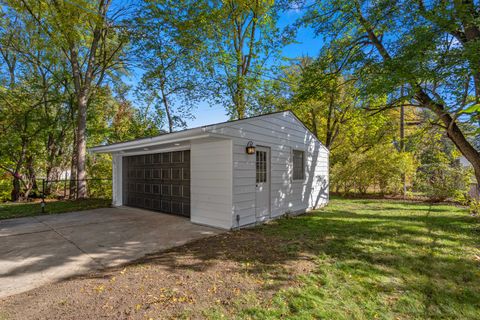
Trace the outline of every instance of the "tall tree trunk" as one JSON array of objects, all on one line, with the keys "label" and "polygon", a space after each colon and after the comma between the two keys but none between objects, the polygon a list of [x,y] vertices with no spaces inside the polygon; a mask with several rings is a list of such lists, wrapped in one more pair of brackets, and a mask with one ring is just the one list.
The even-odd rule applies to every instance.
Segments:
[{"label": "tall tree trunk", "polygon": [[[402,101],[402,105],[400,107],[400,152],[405,152],[405,107]],[[405,172],[402,172],[403,192],[403,196],[405,200],[406,197],[407,188],[406,183],[406,176]],[[403,88],[402,86],[401,92],[402,98],[403,96]]]},{"label": "tall tree trunk", "polygon": [[24,198],[28,198],[29,193],[33,190],[37,190],[37,186],[36,175],[34,167],[34,160],[33,156],[29,155],[27,158],[27,162],[28,180],[29,182],[28,187]]},{"label": "tall tree trunk", "polygon": [[14,170],[12,173],[13,178],[12,183],[11,199],[12,201],[16,201],[20,200],[21,184],[21,177],[20,173],[19,173],[24,163],[26,153],[27,143],[27,142],[26,138],[22,137],[22,146],[20,155],[17,162]]},{"label": "tall tree trunk", "polygon": [[71,162],[70,173],[70,178],[69,195],[69,199],[75,199],[76,193],[76,185],[77,173],[76,169],[77,167],[77,163],[76,158],[77,160],[77,153],[76,149],[77,143],[76,135],[74,132],[74,140],[73,144],[74,148],[73,149]]},{"label": "tall tree trunk", "polygon": [[17,172],[16,171],[13,175],[12,185],[11,198],[12,201],[18,201],[20,198],[20,184],[19,173]]},{"label": "tall tree trunk", "polygon": [[[101,41],[103,32],[105,27],[107,11],[111,1],[109,0],[100,0],[98,4],[98,15],[99,19],[96,24],[93,31],[90,47],[88,51],[88,57],[84,74],[82,74],[82,67],[83,63],[80,63],[78,57],[78,50],[75,43],[70,43],[69,50],[70,55],[69,59],[72,67],[73,81],[75,90],[77,109],[76,151],[77,175],[77,198],[82,199],[87,198],[86,169],[86,141],[87,109],[92,87],[95,86],[95,74],[97,67],[98,49]],[[97,85],[101,82],[106,71],[106,66],[101,66],[102,71],[98,77]]]},{"label": "tall tree trunk", "polygon": [[245,118],[245,104],[243,95],[245,94],[243,92],[241,88],[237,89],[236,98],[237,104],[236,102],[237,115],[238,119],[242,119]]},{"label": "tall tree trunk", "polygon": [[236,108],[237,118],[241,119],[245,118],[246,114],[245,90],[244,87],[244,77],[241,73],[237,75],[237,82],[236,87],[234,91],[234,95],[233,99],[235,110]]},{"label": "tall tree trunk", "polygon": [[87,197],[86,171],[86,133],[87,111],[87,96],[85,92],[82,92],[79,96],[77,107],[77,120],[76,143],[76,157],[77,191],[77,199],[83,199]]},{"label": "tall tree trunk", "polygon": [[168,124],[169,128],[169,132],[172,133],[174,128],[173,120],[171,115],[170,108],[167,98],[166,94],[165,93],[164,85],[162,82],[160,89],[161,89],[162,99],[167,117]]},{"label": "tall tree trunk", "polygon": [[330,149],[333,142],[332,140],[333,136],[333,132],[332,119],[334,111],[333,112],[334,106],[334,100],[335,98],[333,93],[331,93],[330,96],[328,108],[327,120],[326,129],[326,137],[325,144],[326,148]]},{"label": "tall tree trunk", "polygon": [[318,133],[317,118],[315,110],[313,109],[314,108],[310,109],[310,114],[312,118],[312,129],[315,136],[318,140]]}]

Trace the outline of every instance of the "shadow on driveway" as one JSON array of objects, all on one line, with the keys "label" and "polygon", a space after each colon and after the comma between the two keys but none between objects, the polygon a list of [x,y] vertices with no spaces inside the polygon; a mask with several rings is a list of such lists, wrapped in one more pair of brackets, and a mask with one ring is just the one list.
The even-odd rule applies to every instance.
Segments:
[{"label": "shadow on driveway", "polygon": [[0,248],[0,298],[32,289],[51,282],[105,268],[120,265],[142,257],[149,253],[155,252],[184,244],[190,241],[220,233],[222,230],[192,224],[187,218],[138,209],[123,207],[121,208],[104,208],[63,214],[13,219],[0,221],[0,240],[2,244]]}]

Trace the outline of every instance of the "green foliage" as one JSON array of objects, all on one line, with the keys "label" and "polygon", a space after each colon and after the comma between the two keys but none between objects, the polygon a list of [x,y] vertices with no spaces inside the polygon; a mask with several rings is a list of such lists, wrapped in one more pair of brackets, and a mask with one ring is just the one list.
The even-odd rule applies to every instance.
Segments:
[{"label": "green foliage", "polygon": [[435,201],[442,201],[448,199],[459,201],[465,201],[471,181],[472,171],[456,163],[452,164],[449,160],[442,157],[444,159],[437,159],[431,162],[425,162],[418,170],[415,182],[415,189],[426,194],[431,199]]},{"label": "green foliage", "polygon": [[452,166],[447,163],[432,163],[428,166],[426,163],[420,168],[415,181],[415,186],[416,190],[423,192],[431,199],[435,201],[442,201],[448,199],[456,200],[462,199],[462,195],[467,193],[470,185],[471,175],[466,169],[460,166]]},{"label": "green foliage", "polygon": [[403,188],[404,175],[408,184],[412,181],[417,163],[412,152],[399,152],[398,146],[399,124],[399,113],[394,110],[382,112],[368,111],[370,104],[379,105],[386,102],[386,98],[379,97],[368,100],[362,99],[356,84],[358,81],[346,75],[342,77],[340,64],[331,54],[326,53],[315,60],[305,59],[284,71],[284,81],[289,84],[283,88],[289,93],[284,95],[289,103],[288,108],[292,109],[296,114],[319,138],[330,150],[330,167],[331,189],[340,192],[358,192],[364,194],[368,192],[393,193],[399,193]]},{"label": "green foliage", "polygon": [[[289,37],[281,35],[277,24],[279,7],[269,0],[255,1],[238,0],[234,1],[196,1],[184,0],[182,1],[164,1],[156,2],[146,1],[150,8],[155,8],[154,17],[160,17],[166,22],[162,26],[168,27],[167,41],[174,40],[173,50],[181,53],[179,57],[190,53],[194,48],[195,54],[191,68],[199,70],[205,77],[210,101],[224,105],[232,118],[242,118],[258,111],[258,101],[264,98],[262,90],[266,76],[270,69],[269,63],[278,55],[281,46],[289,41]],[[186,73],[180,66],[180,74]],[[169,48],[173,47],[168,43]]]},{"label": "green foliage", "polygon": [[[279,55],[281,48],[292,40],[290,29],[279,30],[279,13],[282,7],[297,2],[249,1],[144,0],[138,3],[138,9],[125,16],[121,4],[106,2],[78,0],[68,1],[4,1],[0,26],[0,163],[1,185],[7,190],[13,176],[22,196],[34,191],[35,177],[55,178],[75,167],[79,101],[87,101],[87,126],[88,147],[160,134],[162,126],[172,130],[185,127],[185,120],[194,116],[194,106],[201,101],[221,103],[233,119],[277,110],[292,109],[329,149],[333,190],[347,192],[364,192],[399,193],[405,177],[410,192],[420,191],[436,199],[463,198],[466,172],[456,164],[459,153],[452,153],[452,144],[446,141],[425,143],[431,137],[446,136],[437,118],[442,115],[418,99],[418,90],[424,90],[453,117],[464,135],[478,148],[479,58],[479,41],[468,38],[462,29],[468,25],[478,30],[478,23],[472,20],[468,3],[433,2],[423,7],[420,2],[407,0],[374,2],[358,1],[320,0],[306,7],[305,14],[296,26],[310,26],[317,35],[324,37],[324,47],[317,58],[303,58],[285,67]],[[103,156],[88,156],[87,169],[90,178],[107,178],[111,176],[111,158]],[[141,82],[135,89],[137,103],[130,102],[131,88],[123,83],[123,76],[127,74],[127,61],[141,69]],[[402,140],[399,133],[399,104],[405,104],[406,134]],[[92,45],[97,33],[101,30],[96,49]],[[390,58],[386,58],[379,45],[383,45]],[[379,36],[375,45],[371,31]],[[91,190],[97,192],[103,188],[92,186]],[[0,199],[10,193],[5,190]]]},{"label": "green foliage", "polygon": [[415,189],[426,194],[431,199],[435,201],[440,201],[448,199],[458,200],[462,200],[468,192],[472,177],[471,169],[463,167],[458,160],[459,154],[454,148],[441,134],[430,131],[429,136],[423,136],[423,142],[419,142],[417,153],[421,164],[418,169],[415,181]]},{"label": "green foliage", "polygon": [[477,180],[480,179],[480,156],[474,142],[479,131],[478,113],[478,103],[480,99],[480,70],[479,66],[480,38],[480,28],[478,22],[478,3],[469,1],[415,1],[411,0],[393,1],[357,1],[323,0],[311,4],[299,23],[312,28],[316,34],[323,37],[325,46],[322,51],[331,53],[335,58],[326,65],[336,65],[335,61],[342,61],[341,70],[337,68],[337,73],[346,74],[358,80],[356,86],[363,100],[367,101],[369,109],[388,109],[404,104],[417,107],[434,114],[423,119],[433,124],[440,125],[461,152],[469,158],[476,171]]},{"label": "green foliage", "polygon": [[[133,45],[133,52],[141,63],[142,73],[141,80],[137,87],[137,99],[152,109],[153,113],[160,123],[166,127],[171,132],[177,128],[185,128],[187,119],[193,119],[193,110],[197,103],[208,96],[208,78],[204,77],[205,61],[202,57],[201,48],[202,35],[196,32],[187,33],[185,23],[194,17],[170,13],[178,10],[178,14],[187,9],[168,1],[143,1],[137,10],[132,26],[134,30]],[[193,8],[193,4],[188,4]]]},{"label": "green foliage", "polygon": [[[460,154],[453,152],[454,145],[445,139],[444,130],[439,126],[431,126],[438,123],[438,115],[427,108],[421,109],[407,85],[412,77],[427,82],[436,81],[436,85],[445,79],[435,80],[440,62],[430,63],[435,54],[430,46],[432,38],[439,39],[434,29],[411,28],[400,29],[409,36],[401,39],[391,28],[408,17],[399,17],[394,14],[408,9],[401,3],[387,2],[369,6],[360,1],[360,9],[354,3],[342,1],[319,1],[307,10],[304,22],[323,35],[332,35],[317,59],[305,59],[285,70],[281,80],[287,84],[281,87],[287,91],[282,95],[287,103],[282,107],[292,109],[330,150],[331,186],[333,191],[362,193],[373,192],[396,194],[403,190],[404,180],[410,193],[421,193],[435,200],[450,198],[459,200],[464,197],[468,171],[457,164]],[[368,12],[367,18],[379,22],[384,29],[393,33],[386,41],[395,58],[386,60],[374,51],[361,50],[371,44],[365,41],[365,28],[357,23],[360,15],[358,10]],[[461,123],[469,117],[461,118],[460,129],[467,135],[472,135],[478,125]],[[400,105],[404,105],[404,137],[400,138]],[[477,112],[469,97],[465,96],[467,100],[464,113]],[[440,156],[434,159],[427,159],[428,149]],[[443,91],[435,96],[441,100],[452,100],[442,97],[449,91]],[[430,141],[432,137],[439,137],[443,139],[441,144]],[[383,21],[385,12],[395,20]],[[324,10],[330,10],[338,15],[323,15]],[[453,87],[450,82],[448,90],[458,89],[459,81]],[[441,72],[451,72],[450,67],[444,65]],[[456,70],[455,76],[464,77],[463,71]],[[422,50],[430,52],[431,56],[421,54]],[[449,161],[443,161],[442,157],[446,157]]]},{"label": "green foliage", "polygon": [[403,176],[412,177],[415,171],[415,161],[412,154],[408,153],[400,153],[391,145],[377,145],[365,152],[357,154],[352,154],[332,166],[331,171],[331,182],[332,190],[342,191],[347,193],[352,191],[364,194],[368,192],[378,191],[383,194],[397,194],[401,192],[403,184]]},{"label": "green foliage", "polygon": [[0,180],[0,203],[6,201],[10,199],[11,195],[12,186],[12,182],[10,178],[6,177],[2,177]]},{"label": "green foliage", "polygon": [[469,211],[471,215],[476,215],[476,216],[480,215],[480,199],[472,199],[469,204]]},{"label": "green foliage", "polygon": [[[100,17],[96,12],[99,1],[75,1],[71,2],[33,1],[6,1],[1,8],[2,18],[0,25],[0,128],[2,135],[0,142],[0,179],[2,186],[12,184],[11,178],[15,176],[21,198],[35,191],[35,178],[59,179],[71,169],[74,162],[78,110],[79,92],[88,92],[87,125],[88,146],[159,134],[158,124],[151,116],[139,110],[126,99],[129,88],[123,84],[120,77],[124,72],[126,29],[114,26],[113,20],[104,28],[89,77],[92,83],[89,90],[77,87],[86,85],[89,61],[89,51],[94,31],[92,26],[99,22]],[[103,164],[89,165],[88,172],[90,176],[108,178],[111,174],[109,160],[105,158]],[[73,58],[77,58],[82,80],[80,84],[76,83]]]}]

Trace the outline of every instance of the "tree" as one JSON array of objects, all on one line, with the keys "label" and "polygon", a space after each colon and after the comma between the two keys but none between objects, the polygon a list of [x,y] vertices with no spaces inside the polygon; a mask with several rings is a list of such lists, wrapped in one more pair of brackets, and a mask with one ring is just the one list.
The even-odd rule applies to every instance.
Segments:
[{"label": "tree", "polygon": [[[142,109],[134,106],[132,102],[128,100],[127,95],[130,89],[130,88],[122,84],[117,84],[113,90],[114,95],[109,95],[109,104],[112,104],[114,112],[109,119],[112,119],[110,126],[107,122],[106,124],[109,129],[108,142],[112,143],[131,140],[145,137],[158,135],[163,132],[160,128],[161,126],[156,117],[153,117],[149,114],[148,109]],[[102,143],[102,141],[98,141],[98,143]]]},{"label": "tree", "polygon": [[220,14],[213,38],[213,43],[214,54],[220,67],[217,73],[222,77],[231,100],[232,115],[239,119],[244,118],[248,113],[249,98],[248,94],[252,87],[260,85],[262,74],[266,71],[265,64],[267,59],[278,50],[279,42],[278,30],[276,26],[277,14],[273,1],[265,0],[246,1],[242,0],[223,1],[218,10]]},{"label": "tree", "polygon": [[185,128],[186,124],[185,120],[192,117],[192,110],[197,102],[206,95],[205,80],[199,70],[201,62],[198,58],[197,41],[192,37],[188,37],[194,41],[185,41],[179,29],[180,22],[169,15],[169,1],[145,1],[137,11],[134,21],[134,39],[135,53],[143,72],[138,89],[138,96],[149,106],[153,106],[162,120],[166,118],[167,125],[169,132],[173,132],[175,127]]},{"label": "tree", "polygon": [[123,28],[117,23],[123,9],[110,12],[111,0],[85,1],[81,0],[71,1],[41,1],[21,0],[20,3],[14,1],[9,4],[18,11],[28,13],[42,29],[44,36],[48,38],[50,44],[63,53],[64,57],[68,62],[74,90],[74,100],[76,109],[75,158],[76,164],[77,194],[80,199],[86,197],[86,181],[87,111],[90,100],[96,89],[100,87],[107,77],[112,76],[115,71],[119,71],[124,65],[123,49],[128,41]]},{"label": "tree", "polygon": [[315,61],[304,63],[305,67],[303,69],[298,91],[294,99],[304,111],[310,114],[310,120],[313,129],[322,140],[328,149],[334,148],[335,141],[340,132],[341,128],[348,120],[354,108],[359,108],[361,101],[355,83],[356,79],[346,75],[342,75],[341,65],[330,52],[326,51],[319,56]]},{"label": "tree", "polygon": [[[395,145],[398,139],[399,116],[397,110],[388,110],[381,112],[377,110],[369,110],[371,106],[386,104],[386,96],[370,97],[361,95],[359,88],[359,80],[343,70],[343,62],[326,49],[317,59],[303,58],[296,63],[283,69],[283,73],[278,79],[279,86],[270,101],[281,109],[291,109],[305,124],[330,150],[331,186],[336,191],[365,193],[375,191],[382,193],[398,193],[402,188],[403,176],[412,183],[416,164],[413,152],[409,149],[399,153]],[[413,111],[410,107],[405,113],[407,119],[413,118]]]},{"label": "tree", "polygon": [[256,111],[253,106],[258,93],[257,88],[261,87],[266,74],[270,68],[269,61],[276,57],[282,45],[289,41],[289,37],[285,34],[281,34],[276,24],[278,19],[278,7],[270,0],[230,0],[226,1],[218,0],[212,1],[202,0],[198,1],[185,0],[181,1],[162,1],[164,12],[156,11],[157,14],[162,14],[170,25],[174,26],[178,43],[184,47],[196,46],[197,58],[192,66],[203,73],[208,81],[208,93],[212,101],[226,106],[228,112],[232,118],[242,118]]},{"label": "tree", "polygon": [[[444,129],[449,138],[472,165],[478,182],[480,183],[480,153],[474,147],[469,137],[469,132],[464,125],[465,121],[472,121],[477,115],[476,111],[469,116],[464,112],[479,104],[479,65],[480,33],[478,24],[479,8],[473,1],[432,1],[427,4],[417,0],[368,2],[364,1],[333,1],[320,1],[310,8],[302,21],[313,27],[318,34],[322,34],[328,41],[329,45],[344,57],[353,73],[362,80],[362,93],[369,95],[379,95],[388,94],[389,100],[384,109],[398,106],[398,101],[411,101],[419,107],[432,111],[439,120],[435,123]],[[398,96],[402,86],[406,96]]]},{"label": "tree", "polygon": [[[6,66],[0,74],[0,126],[5,137],[0,142],[0,167],[11,174],[13,187],[11,194],[11,200],[16,201],[22,197],[21,186],[25,186],[25,192],[23,196],[28,197],[29,192],[36,186],[36,173],[39,169],[39,162],[36,158],[45,158],[42,146],[42,140],[48,136],[48,145],[49,151],[53,150],[55,145],[61,145],[61,137],[49,135],[53,134],[52,127],[56,125],[56,119],[50,118],[55,114],[62,114],[62,108],[58,108],[58,103],[62,97],[61,89],[64,79],[54,52],[44,47],[44,40],[34,22],[26,16],[20,14],[4,6],[3,11],[4,20],[1,26],[0,41],[0,49],[1,57]],[[47,152],[47,166],[54,159]]]}]

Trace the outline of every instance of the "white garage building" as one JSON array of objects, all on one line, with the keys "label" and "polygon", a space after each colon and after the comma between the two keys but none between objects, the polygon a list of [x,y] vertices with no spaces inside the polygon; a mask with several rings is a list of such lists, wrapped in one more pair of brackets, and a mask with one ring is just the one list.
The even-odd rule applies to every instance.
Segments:
[{"label": "white garage building", "polygon": [[284,111],[245,119],[220,123],[132,141],[94,147],[89,150],[95,153],[111,153],[113,160],[113,206],[125,205],[186,216],[196,223],[227,229],[250,225],[289,213],[296,214],[325,205],[329,199],[328,151],[291,111]]}]

